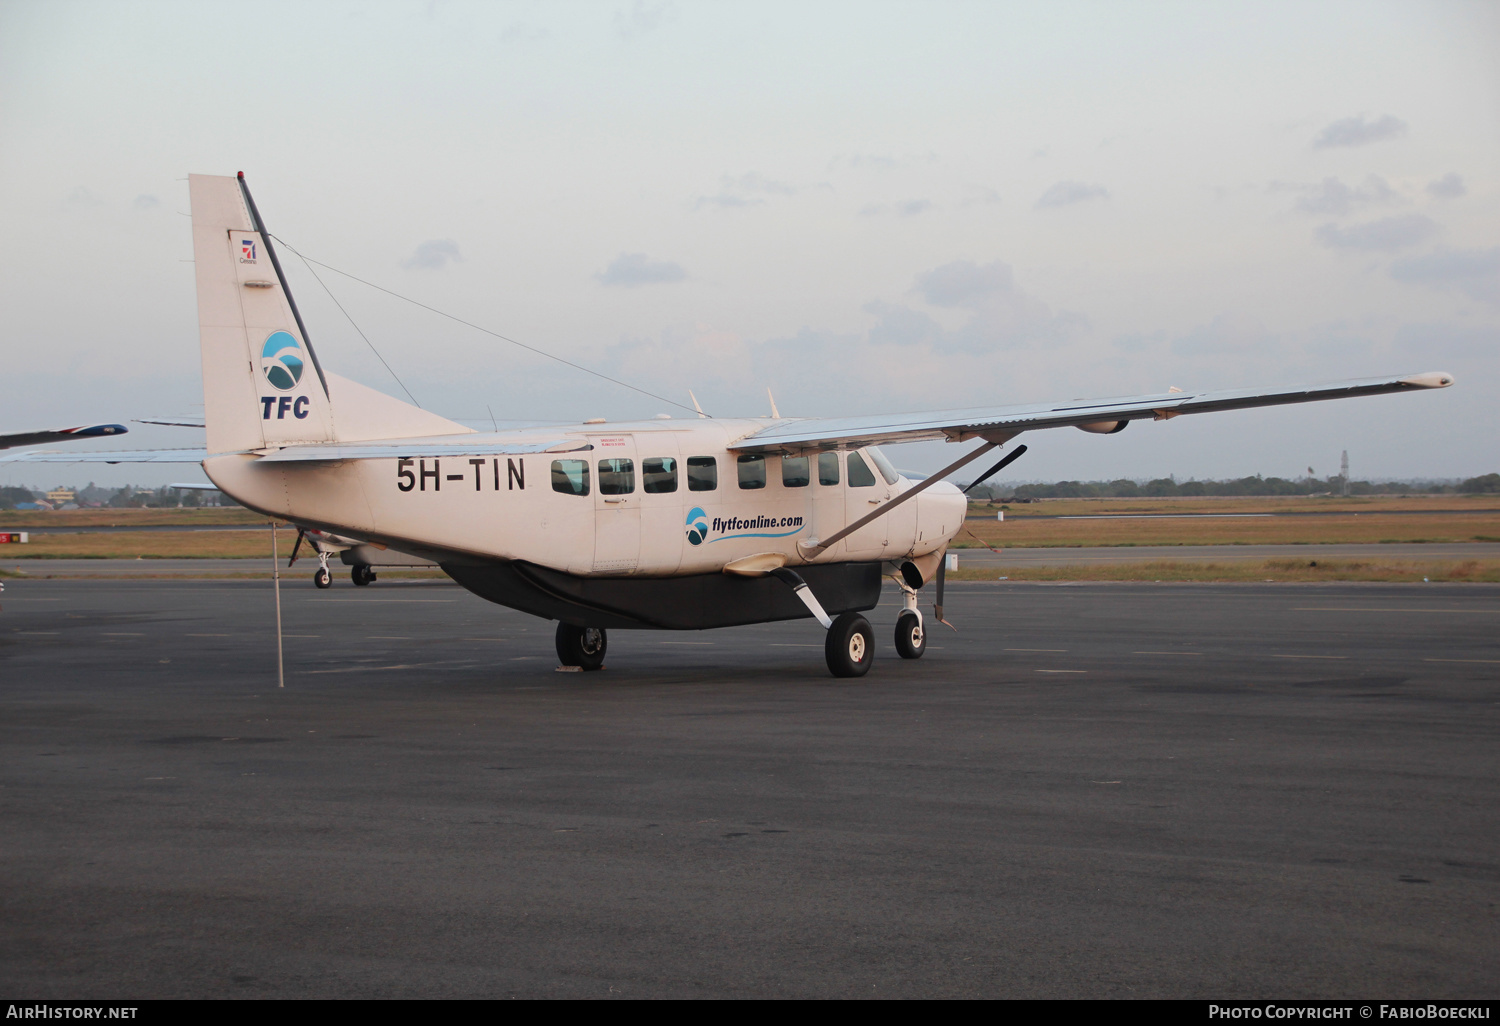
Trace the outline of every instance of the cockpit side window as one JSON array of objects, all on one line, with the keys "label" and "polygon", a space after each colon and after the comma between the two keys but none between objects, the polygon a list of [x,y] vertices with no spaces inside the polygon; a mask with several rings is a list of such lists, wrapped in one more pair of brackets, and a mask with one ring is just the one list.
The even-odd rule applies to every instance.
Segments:
[{"label": "cockpit side window", "polygon": [[818,455],[818,467],[819,485],[839,485],[840,477],[839,454],[835,452],[825,452]]},{"label": "cockpit side window", "polygon": [[584,460],[567,459],[551,461],[552,490],[566,494],[586,496],[590,493],[590,476],[588,463]]},{"label": "cockpit side window", "polygon": [[784,487],[806,487],[810,482],[810,470],[808,457],[782,457],[782,482]]},{"label": "cockpit side window", "polygon": [[848,477],[848,486],[854,488],[871,487],[875,485],[875,476],[858,452],[850,452],[847,457]]}]

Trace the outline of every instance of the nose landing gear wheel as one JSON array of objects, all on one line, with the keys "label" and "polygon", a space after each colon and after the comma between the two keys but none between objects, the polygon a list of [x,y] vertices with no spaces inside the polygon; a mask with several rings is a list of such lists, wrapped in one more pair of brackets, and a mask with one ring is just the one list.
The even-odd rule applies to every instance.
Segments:
[{"label": "nose landing gear wheel", "polygon": [[828,667],[835,677],[863,677],[873,663],[874,647],[873,631],[868,621],[858,613],[846,612],[835,619],[826,636],[825,643],[825,656]]},{"label": "nose landing gear wheel", "polygon": [[351,576],[353,583],[357,586],[366,586],[376,580],[376,575],[370,567],[362,564],[355,564],[351,569]]},{"label": "nose landing gear wheel", "polygon": [[920,616],[905,610],[898,617],[895,630],[895,645],[901,657],[907,659],[918,659],[924,654],[926,645],[925,633]]},{"label": "nose landing gear wheel", "polygon": [[317,588],[324,589],[331,587],[332,579],[330,571],[325,567],[320,567],[314,574],[313,580]]},{"label": "nose landing gear wheel", "polygon": [[594,671],[602,668],[607,647],[607,636],[604,628],[580,627],[560,622],[556,632],[556,651],[563,666],[577,666],[586,671]]}]

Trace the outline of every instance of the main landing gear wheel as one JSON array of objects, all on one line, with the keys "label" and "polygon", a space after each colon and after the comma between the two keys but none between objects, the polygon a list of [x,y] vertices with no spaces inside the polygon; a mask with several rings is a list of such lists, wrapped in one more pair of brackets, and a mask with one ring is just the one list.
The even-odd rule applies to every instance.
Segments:
[{"label": "main landing gear wheel", "polygon": [[351,576],[353,583],[357,586],[366,586],[376,580],[376,575],[371,567],[361,564],[354,564],[351,569]]},{"label": "main landing gear wheel", "polygon": [[918,659],[925,653],[926,637],[921,617],[910,611],[903,611],[898,617],[895,630],[895,646],[901,657],[907,659]]},{"label": "main landing gear wheel", "polygon": [[331,587],[332,579],[330,571],[325,567],[321,567],[314,573],[313,580],[316,587],[320,589],[326,589]]},{"label": "main landing gear wheel", "polygon": [[874,635],[870,624],[863,616],[853,612],[845,612],[836,618],[827,632],[825,643],[825,659],[830,670],[835,677],[859,677],[867,673],[873,662],[874,648]]},{"label": "main landing gear wheel", "polygon": [[594,671],[602,668],[607,647],[607,636],[604,628],[575,626],[565,623],[559,623],[556,633],[556,651],[563,666],[577,666],[586,671]]}]

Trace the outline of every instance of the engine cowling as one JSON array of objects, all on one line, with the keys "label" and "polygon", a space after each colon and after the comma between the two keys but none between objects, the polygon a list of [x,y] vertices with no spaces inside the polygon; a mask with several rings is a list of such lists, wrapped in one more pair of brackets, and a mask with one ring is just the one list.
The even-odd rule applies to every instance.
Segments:
[{"label": "engine cowling", "polygon": [[1101,421],[1075,425],[1080,430],[1091,433],[1102,434],[1112,434],[1117,433],[1125,429],[1129,422],[1128,420],[1119,420],[1117,421]]}]

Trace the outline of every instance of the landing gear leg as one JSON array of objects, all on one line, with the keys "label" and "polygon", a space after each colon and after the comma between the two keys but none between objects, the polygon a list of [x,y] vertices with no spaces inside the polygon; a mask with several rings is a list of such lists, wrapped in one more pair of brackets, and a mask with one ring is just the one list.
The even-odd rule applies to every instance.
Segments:
[{"label": "landing gear leg", "polygon": [[603,628],[576,626],[560,622],[556,632],[556,649],[561,664],[565,666],[576,666],[585,671],[595,671],[602,668],[607,647],[607,635]]},{"label": "landing gear leg", "polygon": [[315,571],[313,579],[316,587],[320,589],[325,589],[331,587],[332,580],[328,565],[328,552],[319,550],[318,555],[320,564],[319,569]]},{"label": "landing gear leg", "polygon": [[917,602],[917,592],[903,582],[898,582],[902,584],[904,608],[897,618],[895,633],[895,644],[898,652],[903,659],[918,659],[925,653],[926,641],[924,621]]}]

